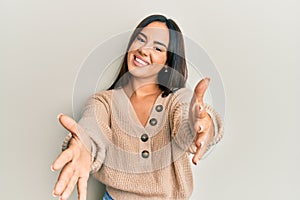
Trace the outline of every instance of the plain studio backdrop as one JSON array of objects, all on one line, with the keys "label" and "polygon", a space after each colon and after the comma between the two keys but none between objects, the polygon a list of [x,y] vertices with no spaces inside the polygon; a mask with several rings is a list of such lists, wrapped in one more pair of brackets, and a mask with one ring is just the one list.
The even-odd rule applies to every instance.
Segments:
[{"label": "plain studio backdrop", "polygon": [[[300,98],[300,66],[300,4],[295,0],[277,1],[272,0],[184,1],[69,1],[60,1],[30,0],[26,1],[0,0],[0,38],[1,140],[1,199],[52,199],[52,190],[59,173],[50,172],[50,165],[59,153],[62,140],[67,132],[57,123],[56,115],[62,112],[72,116],[72,94],[75,80],[82,62],[97,45],[117,34],[134,28],[140,20],[151,14],[159,13],[175,19],[185,34],[204,48],[216,66],[222,78],[226,95],[226,108],[225,135],[222,141],[210,155],[193,168],[195,185],[192,199],[215,200],[219,199],[242,200],[262,199],[279,200],[285,199],[294,200],[300,199],[300,144],[299,106]],[[104,187],[95,180],[89,179],[88,200],[100,200]],[[74,193],[70,199],[77,199]]]}]

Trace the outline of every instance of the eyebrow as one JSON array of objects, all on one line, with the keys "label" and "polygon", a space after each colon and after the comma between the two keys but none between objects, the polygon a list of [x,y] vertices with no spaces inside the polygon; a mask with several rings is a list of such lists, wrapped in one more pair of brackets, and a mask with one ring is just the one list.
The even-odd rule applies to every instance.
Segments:
[{"label": "eyebrow", "polygon": [[[158,44],[165,47],[167,49],[169,48],[163,43],[158,41],[154,41],[155,44]],[[140,32],[139,34],[141,35],[147,39],[147,37],[144,33]]]}]

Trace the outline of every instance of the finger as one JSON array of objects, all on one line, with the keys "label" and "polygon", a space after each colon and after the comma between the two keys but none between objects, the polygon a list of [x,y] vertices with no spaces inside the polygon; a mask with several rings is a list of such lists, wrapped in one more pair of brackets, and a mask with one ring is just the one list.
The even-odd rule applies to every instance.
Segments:
[{"label": "finger", "polygon": [[212,120],[210,118],[210,115],[206,112],[206,108],[204,106],[203,108],[200,112],[199,110],[199,115],[198,115],[200,119]]},{"label": "finger", "polygon": [[63,168],[63,169],[60,174],[53,191],[54,195],[58,196],[62,196],[61,195],[64,191],[71,179],[74,173],[74,169],[70,162]]},{"label": "finger", "polygon": [[200,119],[198,118],[197,117],[194,121],[194,129],[195,133],[199,133],[202,132],[204,128],[202,124]]},{"label": "finger", "polygon": [[206,91],[208,87],[210,80],[211,79],[207,77],[203,79],[196,85],[196,86],[194,91],[197,98],[198,103],[201,105],[203,105],[203,98]]},{"label": "finger", "polygon": [[78,180],[78,176],[74,174],[73,175],[71,179],[68,184],[68,185],[64,191],[61,197],[63,200],[68,199],[74,189],[75,186]]},{"label": "finger", "polygon": [[192,159],[192,161],[196,166],[197,164],[197,162],[201,159],[203,152],[202,154],[204,147],[204,142],[201,142],[200,147],[197,147],[197,149]]},{"label": "finger", "polygon": [[193,112],[195,117],[195,120],[199,119],[203,119],[203,118],[207,117],[208,113],[207,114],[206,109],[203,104],[197,103],[195,103],[193,108]]},{"label": "finger", "polygon": [[210,121],[210,118],[198,118],[198,117],[194,120],[193,129],[194,127],[194,132],[199,134],[200,133],[204,132],[208,132],[211,127],[212,121]]},{"label": "finger", "polygon": [[197,133],[196,134],[198,135],[196,135],[194,140],[196,147],[200,147],[202,145],[200,145],[202,141],[206,143],[208,142],[210,134],[209,136],[209,128],[204,125],[201,124]]},{"label": "finger", "polygon": [[205,150],[208,140],[209,136],[208,132],[203,132],[199,134],[198,135],[195,139],[195,144],[197,148],[197,149],[192,160],[194,164],[198,164],[196,163],[201,159],[205,152]]},{"label": "finger", "polygon": [[53,163],[51,167],[54,171],[56,171],[60,169],[68,163],[73,159],[73,151],[71,149],[67,149],[61,153]]},{"label": "finger", "polygon": [[201,144],[204,143],[206,144],[207,143],[209,138],[209,134],[208,131],[204,131],[200,133],[199,133],[197,137],[196,137],[194,142],[195,142],[196,147],[201,147]]},{"label": "finger", "polygon": [[82,177],[81,176],[78,180],[77,188],[78,192],[78,200],[86,200],[87,194],[87,184],[88,178]]},{"label": "finger", "polygon": [[66,129],[73,134],[71,135],[78,138],[77,134],[79,130],[78,130],[80,126],[79,126],[75,120],[68,116],[63,114],[59,114],[57,117],[59,121],[65,129]]}]

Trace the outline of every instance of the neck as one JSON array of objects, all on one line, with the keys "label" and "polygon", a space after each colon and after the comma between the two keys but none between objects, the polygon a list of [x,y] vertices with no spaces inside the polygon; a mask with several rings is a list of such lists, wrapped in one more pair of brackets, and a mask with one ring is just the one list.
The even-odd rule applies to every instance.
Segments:
[{"label": "neck", "polygon": [[141,82],[137,80],[133,80],[129,82],[129,84],[124,87],[124,89],[129,97],[133,97],[131,96],[133,95],[137,97],[143,97],[151,95],[157,95],[162,92],[161,91],[161,90],[156,82],[151,81],[147,82],[143,81]]}]

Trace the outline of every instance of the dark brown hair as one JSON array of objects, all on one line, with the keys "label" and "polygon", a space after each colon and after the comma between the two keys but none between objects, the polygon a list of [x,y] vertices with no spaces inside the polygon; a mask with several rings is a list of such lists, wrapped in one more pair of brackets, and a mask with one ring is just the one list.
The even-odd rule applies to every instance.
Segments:
[{"label": "dark brown hair", "polygon": [[163,96],[166,96],[170,93],[180,88],[184,87],[187,79],[187,67],[185,57],[184,42],[182,34],[180,29],[176,23],[172,19],[168,19],[162,15],[151,15],[142,20],[138,25],[132,34],[127,47],[126,53],[123,60],[118,76],[109,89],[119,88],[124,86],[128,83],[130,76],[125,75],[128,71],[127,55],[130,47],[137,36],[141,31],[145,27],[149,24],[156,21],[165,23],[169,30],[169,35],[170,41],[168,46],[167,59],[165,64],[172,69],[166,73],[164,68],[159,72],[158,77],[158,83],[160,88],[163,92]]}]

